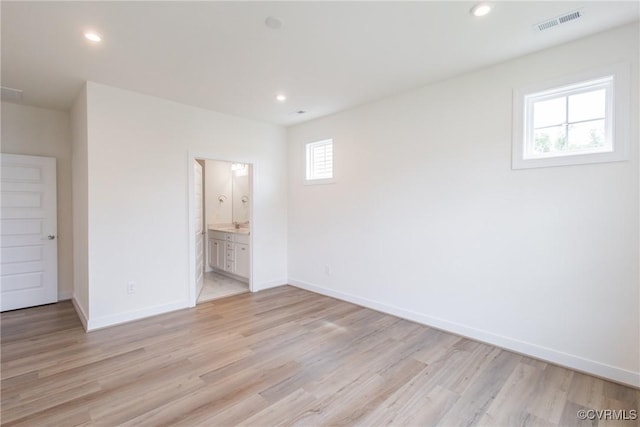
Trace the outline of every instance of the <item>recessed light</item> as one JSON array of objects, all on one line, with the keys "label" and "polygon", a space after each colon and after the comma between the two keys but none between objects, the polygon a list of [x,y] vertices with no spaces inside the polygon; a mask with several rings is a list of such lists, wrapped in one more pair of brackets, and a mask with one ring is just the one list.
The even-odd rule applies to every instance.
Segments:
[{"label": "recessed light", "polygon": [[85,32],[84,35],[85,38],[90,41],[95,42],[100,42],[102,39],[101,35],[97,34],[99,33],[91,32]]},{"label": "recessed light", "polygon": [[486,3],[479,3],[474,6],[470,9],[470,13],[475,16],[477,17],[481,17],[486,15],[492,10],[492,6],[490,4]]},{"label": "recessed light", "polygon": [[280,29],[283,25],[283,20],[279,18],[274,16],[270,16],[265,19],[265,24],[268,28],[273,29]]},{"label": "recessed light", "polygon": [[280,102],[282,102],[286,101],[287,98],[286,97],[284,94],[279,94],[276,96],[276,100]]}]

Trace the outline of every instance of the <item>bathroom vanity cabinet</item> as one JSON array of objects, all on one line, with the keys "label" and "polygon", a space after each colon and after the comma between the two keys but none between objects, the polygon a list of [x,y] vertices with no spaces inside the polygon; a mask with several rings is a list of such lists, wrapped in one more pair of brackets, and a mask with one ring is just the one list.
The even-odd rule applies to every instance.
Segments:
[{"label": "bathroom vanity cabinet", "polygon": [[245,279],[249,279],[250,269],[249,244],[249,235],[245,233],[226,232],[209,229],[208,247],[209,265],[215,270],[232,274]]}]

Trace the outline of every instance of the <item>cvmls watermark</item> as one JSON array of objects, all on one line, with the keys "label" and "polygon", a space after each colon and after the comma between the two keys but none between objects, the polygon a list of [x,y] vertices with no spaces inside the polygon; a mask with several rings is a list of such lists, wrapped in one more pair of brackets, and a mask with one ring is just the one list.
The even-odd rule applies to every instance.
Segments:
[{"label": "cvmls watermark", "polygon": [[605,420],[609,421],[610,420],[629,421],[638,419],[638,411],[634,409],[632,410],[626,410],[622,409],[618,410],[608,409],[582,409],[577,411],[577,417],[581,420],[598,420],[602,421]]}]

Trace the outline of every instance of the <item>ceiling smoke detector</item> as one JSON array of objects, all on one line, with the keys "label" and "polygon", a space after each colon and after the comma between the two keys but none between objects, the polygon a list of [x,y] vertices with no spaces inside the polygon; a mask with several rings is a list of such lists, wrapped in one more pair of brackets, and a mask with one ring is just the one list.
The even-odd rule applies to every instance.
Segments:
[{"label": "ceiling smoke detector", "polygon": [[274,16],[270,16],[265,19],[265,24],[268,28],[273,29],[278,29],[282,28],[283,24],[283,22],[281,18]]},{"label": "ceiling smoke detector", "polygon": [[534,25],[533,28],[537,31],[542,31],[562,25],[580,18],[584,15],[583,9],[580,9],[549,19]]},{"label": "ceiling smoke detector", "polygon": [[18,89],[1,86],[0,97],[2,101],[18,102],[22,102],[23,96],[23,91]]}]

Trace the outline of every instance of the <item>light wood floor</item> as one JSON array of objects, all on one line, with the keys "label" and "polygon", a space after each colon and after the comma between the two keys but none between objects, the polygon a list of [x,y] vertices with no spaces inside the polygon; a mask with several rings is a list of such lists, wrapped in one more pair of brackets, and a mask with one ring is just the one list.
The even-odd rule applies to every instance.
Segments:
[{"label": "light wood floor", "polygon": [[604,425],[636,426],[638,421],[597,422],[577,420],[578,409],[638,409],[639,391],[333,299],[286,286],[254,294],[244,294],[205,303],[189,309],[85,334],[69,302],[17,311],[2,314],[2,425],[66,426],[81,425],[137,425],[220,426],[331,425],[502,426],[541,425],[545,426]]}]

